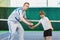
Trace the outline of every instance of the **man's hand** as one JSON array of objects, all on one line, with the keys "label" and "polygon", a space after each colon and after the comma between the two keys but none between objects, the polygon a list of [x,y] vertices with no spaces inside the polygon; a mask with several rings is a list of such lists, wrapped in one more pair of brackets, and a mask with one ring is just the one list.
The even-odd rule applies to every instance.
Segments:
[{"label": "man's hand", "polygon": [[33,29],[34,28],[34,24],[32,22],[29,26],[30,29]]}]

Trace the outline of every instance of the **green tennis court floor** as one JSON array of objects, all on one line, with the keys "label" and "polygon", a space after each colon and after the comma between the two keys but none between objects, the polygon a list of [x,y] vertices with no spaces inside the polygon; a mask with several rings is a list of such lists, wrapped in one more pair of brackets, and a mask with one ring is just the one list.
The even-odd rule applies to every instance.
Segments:
[{"label": "green tennis court floor", "polygon": [[[25,31],[24,36],[24,40],[43,40],[43,31]],[[8,40],[8,38],[9,32],[7,31],[0,31],[0,40]],[[52,35],[53,33],[52,39],[55,40],[60,40],[60,31],[53,31]],[[16,33],[15,37],[16,36],[14,39],[14,40],[18,40],[18,35]]]}]

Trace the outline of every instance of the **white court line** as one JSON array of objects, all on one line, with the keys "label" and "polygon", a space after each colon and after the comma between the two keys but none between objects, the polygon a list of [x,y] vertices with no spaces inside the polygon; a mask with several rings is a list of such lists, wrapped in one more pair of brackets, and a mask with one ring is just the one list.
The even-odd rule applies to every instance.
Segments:
[{"label": "white court line", "polygon": [[[29,20],[27,21],[35,22],[39,22],[39,20]],[[60,20],[49,20],[52,22],[60,22]],[[0,19],[0,21],[7,21],[7,19]]]}]

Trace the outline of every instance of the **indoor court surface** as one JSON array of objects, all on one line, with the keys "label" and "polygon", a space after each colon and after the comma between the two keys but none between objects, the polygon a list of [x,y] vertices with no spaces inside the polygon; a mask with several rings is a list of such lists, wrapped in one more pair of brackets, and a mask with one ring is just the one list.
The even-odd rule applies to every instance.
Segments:
[{"label": "indoor court surface", "polygon": [[[25,31],[24,35],[25,33],[24,40],[43,40],[43,31]],[[52,35],[53,40],[60,40],[60,31],[53,31],[53,37]],[[9,33],[8,32],[6,33],[0,34],[0,40],[8,40],[8,37]],[[18,40],[18,36],[16,32],[16,35],[14,36],[16,36],[14,40]]]},{"label": "indoor court surface", "polygon": [[[21,32],[22,34],[24,30],[24,40],[44,40],[43,33],[44,32],[43,29],[47,29],[45,30],[50,29],[52,29],[50,28],[54,29],[52,33],[52,40],[60,40],[60,0],[0,0],[0,40],[8,40],[9,38],[9,34],[8,30],[10,30],[11,32],[11,30],[16,28],[15,32],[16,31],[18,30],[16,29],[20,29],[18,31],[20,30]],[[18,37],[19,39],[18,33],[16,33],[15,37],[14,35],[14,40],[19,40]],[[31,28],[31,27],[35,27],[38,22],[40,23],[36,28],[32,29]],[[22,19],[26,19],[26,21],[25,20],[20,20]],[[44,15],[44,17],[42,16],[41,18],[41,15]],[[20,26],[18,22],[20,21]],[[13,32],[14,34],[14,29],[11,33]],[[27,20],[29,22],[26,22]],[[42,23],[41,21],[42,18]],[[23,22],[25,21],[26,23]],[[49,20],[50,22],[48,22]],[[51,24],[49,23],[51,22]],[[52,24],[52,26],[50,25]],[[48,40],[48,38],[46,39]],[[43,14],[40,14],[41,13]],[[27,25],[28,24],[30,25]]]}]

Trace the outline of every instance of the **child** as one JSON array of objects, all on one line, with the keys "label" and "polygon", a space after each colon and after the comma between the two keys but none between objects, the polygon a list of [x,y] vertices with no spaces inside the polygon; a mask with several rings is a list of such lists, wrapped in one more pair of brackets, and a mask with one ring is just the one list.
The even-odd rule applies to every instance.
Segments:
[{"label": "child", "polygon": [[46,37],[48,37],[48,40],[52,40],[52,32],[53,28],[49,19],[48,18],[47,16],[46,18],[44,11],[40,11],[40,14],[39,12],[41,19],[39,21],[33,28],[37,26],[41,23],[43,25],[44,31],[44,40],[46,40]]}]

